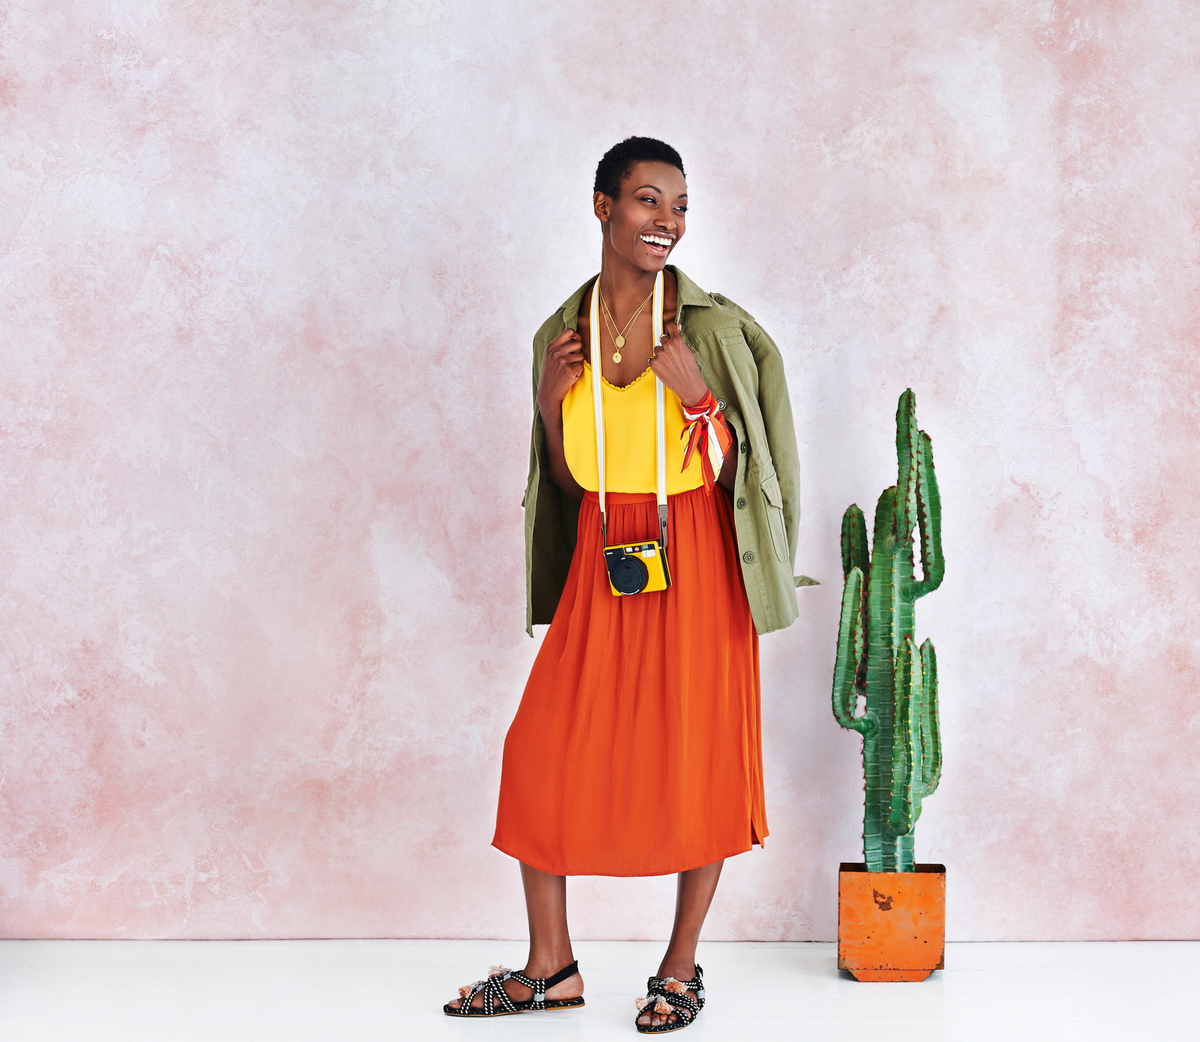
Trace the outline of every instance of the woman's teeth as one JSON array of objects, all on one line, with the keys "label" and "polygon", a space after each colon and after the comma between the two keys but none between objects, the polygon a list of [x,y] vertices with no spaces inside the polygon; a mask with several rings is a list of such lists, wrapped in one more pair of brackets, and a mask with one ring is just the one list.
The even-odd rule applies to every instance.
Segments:
[{"label": "woman's teeth", "polygon": [[650,245],[657,246],[664,248],[670,248],[672,240],[668,238],[664,237],[649,235],[640,235],[642,241]]}]

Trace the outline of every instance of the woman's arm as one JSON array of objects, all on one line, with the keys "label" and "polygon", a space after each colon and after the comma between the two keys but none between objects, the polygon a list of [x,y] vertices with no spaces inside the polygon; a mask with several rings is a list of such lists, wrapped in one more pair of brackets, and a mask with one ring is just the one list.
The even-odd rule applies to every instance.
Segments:
[{"label": "woman's arm", "polygon": [[576,330],[568,328],[552,341],[545,354],[537,394],[537,405],[543,424],[550,477],[571,501],[577,503],[582,500],[584,491],[569,470],[565,457],[561,404],[567,393],[583,373],[582,340]]}]

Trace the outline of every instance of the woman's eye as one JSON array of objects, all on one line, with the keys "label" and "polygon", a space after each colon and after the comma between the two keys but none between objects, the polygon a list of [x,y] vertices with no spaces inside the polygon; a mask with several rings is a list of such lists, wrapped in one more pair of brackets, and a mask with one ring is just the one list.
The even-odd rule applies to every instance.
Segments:
[{"label": "woman's eye", "polygon": [[687,213],[688,207],[686,206],[681,206],[675,208],[678,213],[685,214]]},{"label": "woman's eye", "polygon": [[657,205],[657,199],[653,197],[647,197],[641,197],[642,201],[652,205]]}]

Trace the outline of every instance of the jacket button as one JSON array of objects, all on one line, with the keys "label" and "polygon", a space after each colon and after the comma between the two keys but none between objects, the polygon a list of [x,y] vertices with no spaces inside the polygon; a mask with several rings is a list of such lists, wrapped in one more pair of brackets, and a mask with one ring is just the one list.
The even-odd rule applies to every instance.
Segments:
[{"label": "jacket button", "polygon": [[724,399],[717,398],[717,405],[718,409],[723,411],[726,407],[726,403]]},{"label": "jacket button", "polygon": [[746,454],[748,450],[748,442],[743,441],[740,446],[740,451],[742,454]]},{"label": "jacket button", "polygon": [[743,554],[743,561],[747,563],[752,563],[754,560],[754,554],[752,551],[748,551]]},{"label": "jacket button", "polygon": [[746,507],[746,499],[743,497],[739,497],[736,502],[737,508],[742,509]]}]

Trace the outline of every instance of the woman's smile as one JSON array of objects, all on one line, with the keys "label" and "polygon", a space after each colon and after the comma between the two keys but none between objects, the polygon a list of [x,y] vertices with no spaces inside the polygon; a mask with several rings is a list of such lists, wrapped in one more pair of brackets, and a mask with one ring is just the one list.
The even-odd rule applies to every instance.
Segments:
[{"label": "woman's smile", "polygon": [[665,257],[673,246],[675,241],[675,236],[656,233],[642,233],[639,237],[651,254],[657,257]]}]

